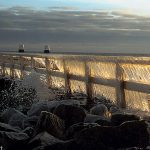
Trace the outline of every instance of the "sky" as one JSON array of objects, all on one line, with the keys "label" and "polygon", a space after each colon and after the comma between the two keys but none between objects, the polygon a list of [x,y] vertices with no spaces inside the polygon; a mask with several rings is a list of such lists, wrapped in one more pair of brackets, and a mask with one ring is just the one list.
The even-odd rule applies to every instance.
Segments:
[{"label": "sky", "polygon": [[0,0],[0,51],[13,51],[17,50],[19,43],[25,44],[26,51],[42,51],[45,45],[49,44],[53,51],[66,52],[73,52],[96,53],[150,53],[149,42],[150,44],[150,1],[148,0],[87,0]]}]

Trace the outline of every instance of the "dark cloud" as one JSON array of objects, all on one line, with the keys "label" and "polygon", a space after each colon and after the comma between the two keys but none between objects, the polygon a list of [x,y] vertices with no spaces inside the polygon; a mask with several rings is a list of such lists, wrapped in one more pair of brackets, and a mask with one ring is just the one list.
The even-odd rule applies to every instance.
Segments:
[{"label": "dark cloud", "polygon": [[100,11],[102,12],[86,11],[76,11],[72,9],[66,8],[52,8],[46,11],[41,11],[35,10],[31,8],[25,7],[12,7],[14,8],[4,9],[0,10],[0,50],[9,49],[15,49],[20,42],[25,43],[27,49],[41,50],[44,44],[51,44],[54,50],[65,51],[102,52],[132,52],[136,51],[137,52],[148,52],[149,45],[150,39],[150,18],[114,12]]}]

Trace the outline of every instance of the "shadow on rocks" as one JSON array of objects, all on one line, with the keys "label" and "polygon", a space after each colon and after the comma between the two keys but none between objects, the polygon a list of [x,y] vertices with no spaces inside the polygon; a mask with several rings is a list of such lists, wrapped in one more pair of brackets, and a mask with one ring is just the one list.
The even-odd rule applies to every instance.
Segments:
[{"label": "shadow on rocks", "polygon": [[145,148],[149,143],[149,135],[147,129],[147,124],[144,122],[146,121],[129,121],[131,122],[126,122],[122,124],[119,126],[114,127],[98,126],[86,129],[81,131],[76,137],[76,143],[85,149],[87,148],[89,150],[93,150],[92,147],[94,147],[94,149],[99,149],[97,148],[101,147],[101,149],[111,147],[115,149],[120,148],[136,147]]},{"label": "shadow on rocks", "polygon": [[53,113],[65,121],[65,127],[66,129],[72,125],[77,123],[84,122],[84,120],[86,116],[85,110],[82,108],[77,106],[67,105],[61,104],[63,105],[59,105],[58,108],[57,106]]},{"label": "shadow on rocks", "polygon": [[111,121],[112,125],[117,126],[127,121],[132,121],[136,120],[136,121],[140,120],[140,117],[137,116],[133,114],[127,114],[119,113],[115,113],[117,114],[112,114],[111,119]]}]

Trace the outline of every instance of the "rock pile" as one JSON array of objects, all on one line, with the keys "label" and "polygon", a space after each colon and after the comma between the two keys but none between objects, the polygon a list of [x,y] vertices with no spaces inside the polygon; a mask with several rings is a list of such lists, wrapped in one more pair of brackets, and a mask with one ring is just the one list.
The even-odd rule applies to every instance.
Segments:
[{"label": "rock pile", "polygon": [[144,119],[142,119],[136,115],[123,112],[116,106],[110,103],[101,102],[95,103],[93,107],[87,110],[81,106],[78,100],[74,96],[74,99],[47,101],[38,102],[33,104],[30,109],[25,112],[21,112],[13,108],[9,108],[4,111],[0,114],[0,145],[6,150],[13,150],[11,149],[20,150],[85,150],[129,150],[133,149],[137,150],[139,149],[148,150],[150,145],[150,116],[148,116]]},{"label": "rock pile", "polygon": [[127,149],[131,148],[135,149],[146,149],[149,145],[149,127],[148,122],[139,118],[139,117],[132,114],[126,114],[120,111],[114,113],[110,116],[106,115],[111,109],[106,107],[103,103],[103,105],[99,104],[93,107],[89,112],[80,106],[73,100],[71,100],[66,104],[66,100],[62,101],[40,102],[33,104],[29,111],[28,111],[26,115],[13,108],[10,108],[1,113],[0,118],[0,144],[7,150],[14,148],[16,150],[24,149],[33,150],[85,150],[106,150]]}]

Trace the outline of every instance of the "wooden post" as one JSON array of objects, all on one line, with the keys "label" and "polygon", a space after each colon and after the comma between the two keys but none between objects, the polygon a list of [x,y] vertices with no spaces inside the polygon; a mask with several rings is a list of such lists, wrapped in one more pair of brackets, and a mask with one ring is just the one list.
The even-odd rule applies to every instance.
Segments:
[{"label": "wooden post", "polygon": [[34,66],[35,68],[34,60],[33,56],[31,56],[31,69],[35,69]]},{"label": "wooden post", "polygon": [[150,113],[150,94],[148,94],[147,97],[148,104],[149,110]]},{"label": "wooden post", "polygon": [[50,74],[49,65],[50,65],[49,62],[48,58],[45,58],[45,62],[46,70],[46,74],[48,87],[51,88],[52,86],[52,79]]},{"label": "wooden post", "polygon": [[10,77],[13,78],[14,78],[14,63],[13,56],[10,56],[11,65],[10,68]]},{"label": "wooden post", "polygon": [[3,55],[2,58],[2,76],[5,76],[5,63]]},{"label": "wooden post", "polygon": [[23,75],[24,67],[24,61],[22,56],[20,56],[20,68],[21,74],[20,79],[23,79]]},{"label": "wooden post", "polygon": [[89,105],[93,103],[92,98],[92,88],[91,75],[91,71],[89,67],[87,62],[85,60],[85,82],[86,86],[87,100],[87,105]]},{"label": "wooden post", "polygon": [[64,72],[65,86],[65,90],[66,98],[70,98],[71,96],[71,92],[70,81],[69,68],[66,67],[66,63],[64,59],[63,60],[63,64]]},{"label": "wooden post", "polygon": [[117,82],[116,93],[117,105],[122,108],[126,108],[125,94],[124,89],[125,84],[124,83],[124,73],[122,67],[121,68],[120,64],[117,63],[116,66],[116,78]]}]

